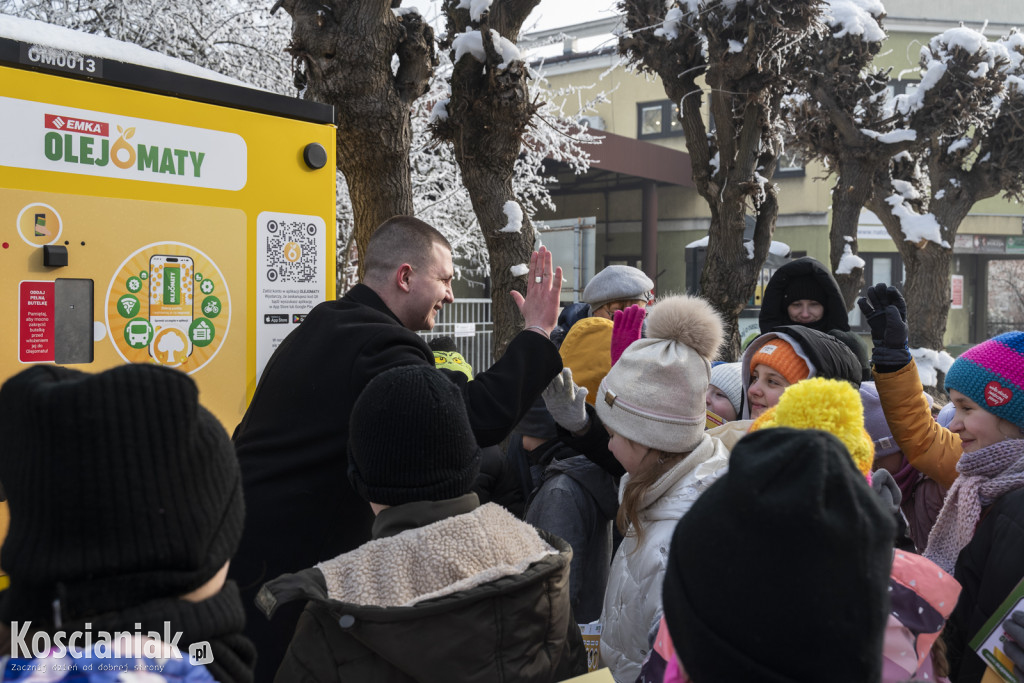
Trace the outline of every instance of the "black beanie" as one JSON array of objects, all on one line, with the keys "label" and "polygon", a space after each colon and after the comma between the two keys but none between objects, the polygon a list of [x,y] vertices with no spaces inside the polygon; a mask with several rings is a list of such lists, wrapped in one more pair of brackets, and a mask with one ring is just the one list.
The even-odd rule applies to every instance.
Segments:
[{"label": "black beanie", "polygon": [[199,404],[197,385],[186,374],[159,365],[123,365],[94,375],[55,366],[34,366],[9,379],[0,390],[0,478],[8,494],[11,521],[0,555],[0,564],[11,579],[0,615],[4,622],[33,620],[39,628],[55,627],[54,600],[59,599],[59,618],[67,623],[107,612],[115,612],[153,600],[180,597],[210,580],[237,549],[245,517],[239,465],[232,442],[218,420]]},{"label": "black beanie", "polygon": [[783,303],[787,306],[793,302],[806,299],[815,301],[824,305],[826,304],[827,294],[823,286],[817,279],[810,275],[800,275],[789,279],[785,286],[783,294]]},{"label": "black beanie", "polygon": [[888,592],[894,524],[838,439],[822,431],[770,428],[747,434],[732,450],[729,471],[703,494],[678,524],[672,540],[663,591],[664,614],[676,651],[688,675],[696,683],[711,681],[861,683],[880,680],[884,631],[889,609]]},{"label": "black beanie", "polygon": [[385,505],[398,505],[411,502],[444,500],[458,497],[469,492],[479,472],[480,452],[470,425],[461,392],[443,373],[430,366],[411,365],[391,369],[373,379],[360,394],[353,408],[350,420],[348,456],[349,460],[348,475],[353,486],[367,501]]}]

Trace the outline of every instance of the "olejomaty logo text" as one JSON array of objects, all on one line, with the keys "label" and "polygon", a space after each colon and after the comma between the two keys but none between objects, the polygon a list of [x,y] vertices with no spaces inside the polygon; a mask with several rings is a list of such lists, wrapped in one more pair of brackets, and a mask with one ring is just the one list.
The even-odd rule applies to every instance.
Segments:
[{"label": "olejomaty logo text", "polygon": [[110,123],[50,114],[45,114],[44,155],[51,161],[104,167],[110,164],[121,169],[136,168],[141,171],[198,178],[202,178],[202,168],[206,153],[201,151],[129,142],[135,135],[135,128],[116,125],[117,137],[111,144]]}]

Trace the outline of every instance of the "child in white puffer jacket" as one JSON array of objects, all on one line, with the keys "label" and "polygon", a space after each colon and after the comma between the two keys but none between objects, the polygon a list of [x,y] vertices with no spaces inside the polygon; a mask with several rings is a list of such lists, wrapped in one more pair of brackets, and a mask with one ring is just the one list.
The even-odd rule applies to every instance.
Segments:
[{"label": "child in white puffer jacket", "polygon": [[705,434],[706,398],[712,361],[724,337],[720,317],[703,298],[674,295],[655,304],[647,316],[646,337],[636,340],[625,350],[599,386],[595,403],[597,415],[610,435],[609,449],[626,470],[620,484],[620,504],[616,522],[625,537],[613,560],[602,612],[601,660],[610,669],[616,681],[635,681],[649,648],[650,638],[662,614],[661,587],[668,560],[668,550],[675,525],[700,495],[727,470],[728,452],[720,440]]}]

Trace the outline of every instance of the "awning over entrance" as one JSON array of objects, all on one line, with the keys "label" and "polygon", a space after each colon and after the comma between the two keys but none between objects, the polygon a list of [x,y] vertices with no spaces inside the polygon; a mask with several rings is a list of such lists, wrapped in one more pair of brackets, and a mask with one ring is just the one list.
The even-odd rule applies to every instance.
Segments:
[{"label": "awning over entrance", "polygon": [[592,156],[592,166],[603,170],[616,172],[628,176],[686,187],[694,187],[689,155],[681,151],[604,131],[593,131],[603,138],[602,143],[588,148]]}]

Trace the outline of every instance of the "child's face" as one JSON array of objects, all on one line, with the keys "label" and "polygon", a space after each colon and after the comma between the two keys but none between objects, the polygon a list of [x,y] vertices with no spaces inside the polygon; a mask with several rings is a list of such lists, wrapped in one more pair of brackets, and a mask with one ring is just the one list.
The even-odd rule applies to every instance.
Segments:
[{"label": "child's face", "polygon": [[1020,428],[1006,420],[982,408],[968,397],[952,388],[949,392],[950,398],[955,407],[955,413],[949,425],[949,429],[960,436],[964,452],[973,452],[1004,440],[1024,438]]},{"label": "child's face", "polygon": [[768,409],[776,405],[784,391],[790,384],[783,375],[766,365],[758,364],[752,370],[747,393],[750,409],[750,418],[755,419]]},{"label": "child's face", "polygon": [[645,458],[653,450],[628,439],[605,426],[610,436],[608,447],[616,459],[630,475],[634,476],[646,467]]},{"label": "child's face", "polygon": [[721,389],[714,385],[709,385],[706,395],[706,403],[707,409],[721,417],[727,421],[732,421],[737,419],[737,414],[728,397]]}]

